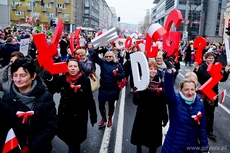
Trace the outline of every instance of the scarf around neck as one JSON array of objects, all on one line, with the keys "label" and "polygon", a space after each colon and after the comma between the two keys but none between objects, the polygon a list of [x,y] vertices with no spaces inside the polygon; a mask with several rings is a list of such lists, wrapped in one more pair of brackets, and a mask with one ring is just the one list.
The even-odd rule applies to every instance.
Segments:
[{"label": "scarf around neck", "polygon": [[77,83],[78,77],[79,79],[82,75],[82,72],[79,71],[75,76],[71,76],[68,72],[68,74],[66,74],[66,80],[70,85],[70,87],[75,91],[73,92],[77,92],[77,90],[80,86],[79,85],[75,85],[76,81]]},{"label": "scarf around neck", "polygon": [[193,98],[192,100],[191,98],[191,100],[187,98],[180,92],[179,93],[181,97],[181,98],[185,100],[186,104],[190,105],[194,103],[196,96],[196,92]]}]

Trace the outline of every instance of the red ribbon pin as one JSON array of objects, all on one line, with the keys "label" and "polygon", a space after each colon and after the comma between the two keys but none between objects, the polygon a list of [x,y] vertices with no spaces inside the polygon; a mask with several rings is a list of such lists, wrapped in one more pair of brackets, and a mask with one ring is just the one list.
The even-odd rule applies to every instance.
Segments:
[{"label": "red ribbon pin", "polygon": [[28,112],[17,111],[16,115],[17,115],[18,118],[23,117],[22,124],[29,122],[28,121],[28,117],[33,115],[34,113],[34,111],[26,111]]}]

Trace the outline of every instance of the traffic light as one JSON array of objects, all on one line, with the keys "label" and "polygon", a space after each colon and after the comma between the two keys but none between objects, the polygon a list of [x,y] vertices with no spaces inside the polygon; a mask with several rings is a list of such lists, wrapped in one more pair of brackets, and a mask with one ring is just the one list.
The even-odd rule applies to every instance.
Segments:
[{"label": "traffic light", "polygon": [[120,22],[120,17],[118,17],[118,22]]},{"label": "traffic light", "polygon": [[40,5],[44,7],[44,0],[41,0],[41,1]]},{"label": "traffic light", "polygon": [[230,35],[230,27],[229,25],[226,29],[226,32],[225,32],[229,37]]}]

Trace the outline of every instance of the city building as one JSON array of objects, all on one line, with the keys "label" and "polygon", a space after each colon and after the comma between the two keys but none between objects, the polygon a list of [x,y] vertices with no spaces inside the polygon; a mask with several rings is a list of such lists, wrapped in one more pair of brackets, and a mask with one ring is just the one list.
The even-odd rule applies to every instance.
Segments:
[{"label": "city building", "polygon": [[7,25],[11,22],[13,24],[18,28],[24,28],[24,27],[28,28],[40,26],[44,29],[50,29],[51,20],[58,18],[62,19],[64,26],[65,31],[71,32],[78,28],[85,30],[89,30],[94,31],[105,28],[110,28],[118,25],[117,17],[116,16],[115,9],[111,10],[107,4],[105,0],[10,0],[8,3],[8,0],[2,0],[6,3],[0,2],[0,8],[4,8],[0,10],[6,11],[8,10],[10,17],[4,16],[5,20],[8,20]]},{"label": "city building", "polygon": [[0,26],[3,30],[3,28],[9,26],[10,24],[10,7],[9,7],[10,5],[8,0],[0,0],[0,8],[1,12],[5,12],[3,16],[2,14],[0,17]]},{"label": "city building", "polygon": [[159,23],[164,26],[165,20],[166,20],[168,15],[173,9],[177,9],[181,11],[183,18],[183,20],[180,27],[175,29],[175,27],[172,27],[172,30],[175,30],[183,32],[183,31],[188,33],[188,40],[192,40],[193,39],[197,36],[202,36],[210,39],[210,41],[215,41],[222,42],[222,39],[224,32],[223,30],[225,26],[224,15],[224,10],[226,6],[226,0],[156,0],[152,1],[157,5],[152,9],[152,23]]}]

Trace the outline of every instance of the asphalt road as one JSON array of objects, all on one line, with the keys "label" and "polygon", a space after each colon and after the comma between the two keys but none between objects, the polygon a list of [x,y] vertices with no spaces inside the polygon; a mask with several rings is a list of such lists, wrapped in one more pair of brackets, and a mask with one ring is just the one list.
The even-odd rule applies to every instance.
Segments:
[{"label": "asphalt road", "polygon": [[[81,145],[81,152],[84,153],[136,153],[136,147],[130,143],[130,138],[132,126],[136,109],[136,106],[132,102],[132,93],[128,92],[130,91],[129,83],[122,91],[120,95],[120,99],[116,103],[116,107],[114,116],[113,121],[113,125],[111,128],[107,128],[107,127],[99,129],[97,125],[100,122],[101,118],[99,111],[97,111],[98,115],[98,121],[93,128],[89,122],[88,127],[88,137]],[[224,103],[216,108],[215,114],[214,127],[214,132],[217,136],[217,141],[215,142],[209,139],[210,149],[211,153],[230,153],[230,129],[229,131],[230,123],[230,78],[225,82],[219,84],[220,91],[227,88],[227,96]],[[53,144],[53,148],[52,153],[68,153],[68,149],[66,145],[57,137],[55,137],[52,142]],[[193,67],[184,66],[182,63],[180,72],[176,80],[175,89],[179,89],[179,82],[183,77],[185,73],[193,70]],[[55,94],[54,99],[56,103],[56,106],[58,106],[59,94]],[[96,106],[98,109],[98,104],[97,97],[98,93],[97,91],[93,94],[96,101]],[[151,126],[155,121],[149,121],[149,123],[146,123],[146,126]],[[143,147],[143,153],[147,153],[148,149],[145,147]],[[168,127],[164,127],[163,130],[165,136]],[[160,153],[162,147],[159,147],[157,153]],[[1,76],[2,69],[0,69],[0,74]],[[97,67],[97,75],[99,70]]]}]

